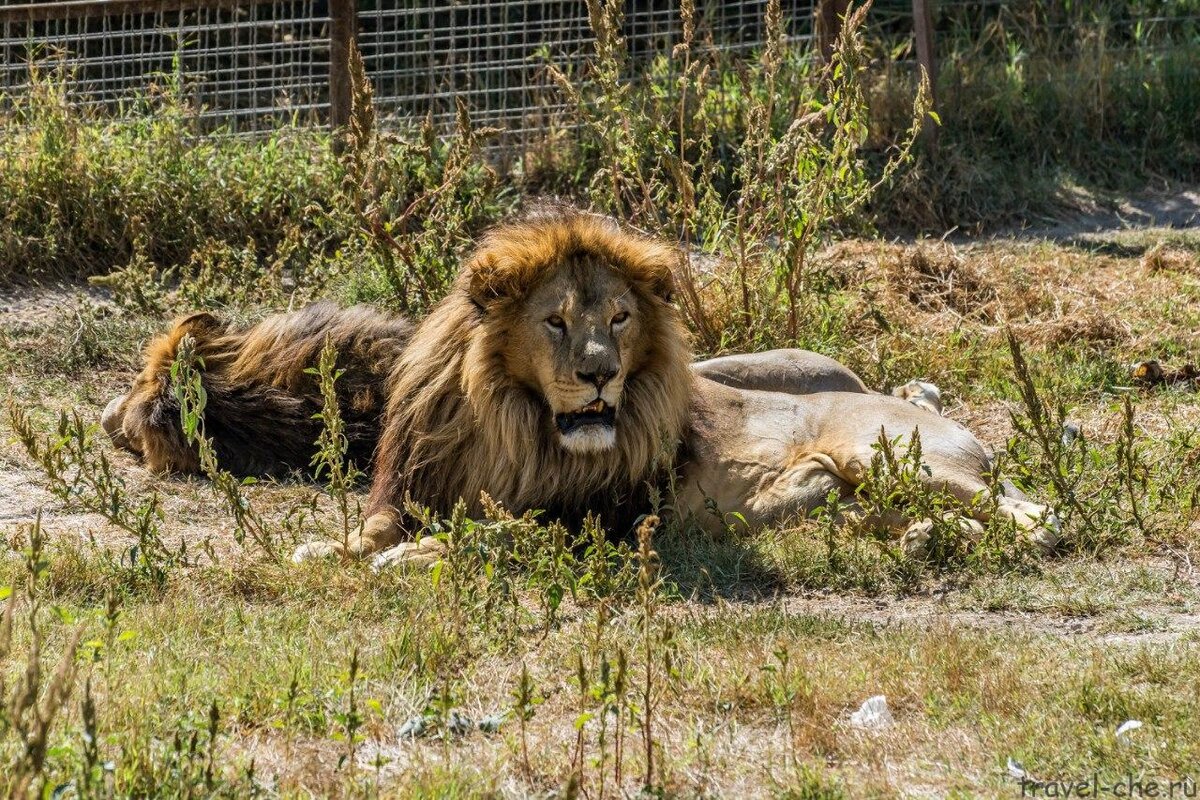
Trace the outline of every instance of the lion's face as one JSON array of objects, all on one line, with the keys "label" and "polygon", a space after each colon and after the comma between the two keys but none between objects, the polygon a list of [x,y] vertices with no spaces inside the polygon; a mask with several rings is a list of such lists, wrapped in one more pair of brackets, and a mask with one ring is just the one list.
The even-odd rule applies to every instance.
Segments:
[{"label": "lion's face", "polygon": [[194,453],[179,433],[177,407],[164,402],[170,397],[169,374],[179,342],[187,334],[199,339],[213,336],[225,329],[224,323],[206,312],[196,312],[178,320],[170,332],[155,338],[146,348],[146,365],[135,378],[128,392],[116,397],[108,403],[101,417],[101,426],[116,446],[130,451],[139,456],[150,470],[157,472],[175,471],[188,472],[198,470],[198,465]]},{"label": "lion's face", "polygon": [[600,511],[612,523],[675,454],[691,408],[692,378],[686,331],[670,297],[680,252],[671,245],[620,227],[614,220],[558,206],[495,228],[484,237],[458,277],[454,288],[419,325],[392,374],[387,418],[376,454],[375,479],[368,505],[371,512],[401,508],[407,496],[447,513],[462,498],[472,513],[481,513],[481,492],[517,513],[532,509],[581,517],[585,511]]},{"label": "lion's face", "polygon": [[530,293],[519,310],[517,324],[510,328],[504,355],[507,368],[516,379],[534,390],[545,402],[560,444],[574,453],[602,452],[616,445],[626,378],[640,368],[638,353],[644,351],[644,310],[632,286],[595,256],[585,256],[540,284]]},{"label": "lion's face", "polygon": [[195,471],[198,467],[193,453],[176,433],[171,418],[164,418],[164,408],[160,398],[164,390],[160,378],[147,370],[136,378],[129,393],[117,396],[106,407],[101,418],[101,425],[115,446],[125,449],[140,457],[147,468],[154,472],[181,471]]}]

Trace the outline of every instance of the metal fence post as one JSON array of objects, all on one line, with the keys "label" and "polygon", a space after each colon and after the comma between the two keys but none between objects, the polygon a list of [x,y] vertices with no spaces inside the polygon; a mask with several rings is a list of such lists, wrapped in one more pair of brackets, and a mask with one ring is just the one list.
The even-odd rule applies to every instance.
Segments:
[{"label": "metal fence post", "polygon": [[[934,45],[934,37],[931,7],[933,0],[913,0],[914,36],[918,62],[928,78],[930,89],[931,110],[936,112],[938,107],[937,96],[938,73]],[[923,121],[923,141],[930,152],[936,150],[938,130],[938,126],[930,116],[926,115]]]},{"label": "metal fence post", "polygon": [[329,79],[330,122],[333,129],[345,127],[349,123],[352,107],[352,82],[350,70],[350,54],[357,30],[357,0],[330,0],[329,5],[331,23],[330,30],[330,56]]}]

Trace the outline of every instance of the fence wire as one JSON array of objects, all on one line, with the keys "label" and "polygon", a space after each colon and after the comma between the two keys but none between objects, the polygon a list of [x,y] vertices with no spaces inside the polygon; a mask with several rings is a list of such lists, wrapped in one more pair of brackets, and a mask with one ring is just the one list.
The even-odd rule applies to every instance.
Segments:
[{"label": "fence wire", "polygon": [[72,101],[82,107],[116,114],[136,112],[157,94],[170,90],[190,104],[205,127],[227,126],[235,132],[251,131],[283,119],[320,120],[328,104],[329,47],[327,5],[316,0],[276,0],[270,3],[215,3],[213,2],[125,4],[116,15],[94,5],[51,19],[21,19],[16,3],[0,2],[0,41],[0,88],[5,106],[12,108],[30,87],[36,71],[62,75]]},{"label": "fence wire", "polygon": [[[192,105],[204,129],[251,133],[288,121],[321,126],[330,120],[332,42],[331,0],[61,0],[47,2],[0,0],[0,113],[18,106],[34,82],[35,71],[64,71],[70,99],[82,107],[108,114],[140,114],[151,108],[154,96],[169,90]],[[429,118],[443,130],[453,124],[456,97],[467,100],[477,124],[499,127],[516,137],[542,130],[563,112],[562,96],[550,86],[547,63],[570,73],[581,65],[593,42],[585,0],[357,0],[357,37],[383,122],[395,126]],[[934,24],[939,49],[1005,61],[1068,56],[1100,47],[1150,54],[1200,51],[1200,6],[1196,0],[938,0]],[[750,53],[763,43],[767,0],[698,0],[698,38],[728,51]],[[626,0],[622,31],[635,66],[669,51],[682,32],[678,0]],[[891,64],[911,63],[912,0],[875,0],[870,19],[871,36],[884,43]],[[814,0],[782,0],[783,17],[792,41],[808,40],[813,34]]]},{"label": "fence wire", "polygon": [[[12,110],[33,84],[35,72],[64,72],[71,100],[82,107],[115,114],[135,114],[148,109],[147,99],[169,89],[192,105],[204,127],[241,133],[270,128],[282,121],[328,124],[330,107],[331,9],[328,0],[193,0],[189,2],[61,2],[57,13],[29,13],[37,4],[0,0],[0,110]],[[396,125],[430,117],[440,128],[453,125],[456,96],[466,99],[478,124],[505,128],[511,136],[541,130],[562,107],[547,83],[546,63],[569,70],[579,67],[593,42],[585,0],[364,0],[358,3],[357,38],[383,121]],[[752,49],[763,43],[766,0],[700,0],[699,33],[725,49]],[[635,64],[668,51],[681,35],[678,0],[627,2],[623,32]],[[790,35],[801,39],[812,34],[813,0],[783,0]]]},{"label": "fence wire", "polygon": [[[564,109],[551,84],[546,66],[551,63],[569,74],[581,65],[593,42],[586,1],[534,0],[502,3],[477,0],[455,3],[402,0],[369,3],[359,14],[358,40],[381,114],[392,119],[430,118],[440,128],[454,123],[455,98],[467,98],[475,123],[501,128],[511,137],[541,130]],[[681,19],[677,0],[626,3],[622,32],[633,64],[644,64],[655,55],[668,53],[681,36]],[[753,49],[765,41],[764,18],[768,0],[730,0],[699,4],[699,37],[710,37],[717,47],[735,50]],[[802,38],[812,35],[812,0],[784,0],[783,9],[791,37]]]}]

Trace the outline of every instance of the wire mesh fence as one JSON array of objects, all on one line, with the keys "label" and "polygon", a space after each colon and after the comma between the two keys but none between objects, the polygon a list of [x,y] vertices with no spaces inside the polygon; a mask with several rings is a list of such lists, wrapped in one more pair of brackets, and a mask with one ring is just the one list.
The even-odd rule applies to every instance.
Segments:
[{"label": "wire mesh fence", "polygon": [[[477,122],[517,135],[540,130],[563,108],[550,84],[545,67],[549,62],[569,73],[581,65],[593,40],[585,1],[531,0],[507,3],[482,2],[431,3],[426,0],[410,0],[398,3],[371,3],[371,8],[360,11],[358,39],[381,113],[396,118],[429,117],[437,125],[451,125],[455,114],[455,98],[466,98]],[[681,34],[679,4],[675,0],[629,3],[623,19],[625,43],[635,64],[669,51]],[[753,49],[764,41],[763,21],[767,0],[729,0],[702,5],[701,28],[717,47],[733,51]],[[792,0],[783,5],[791,36],[799,39],[811,36],[813,7],[809,0]]]},{"label": "wire mesh fence", "polygon": [[[63,0],[34,3],[0,0],[0,112],[13,109],[32,85],[36,71],[64,71],[70,99],[82,107],[115,114],[140,114],[157,92],[170,91],[193,106],[203,129],[250,133],[288,122],[323,126],[345,120],[347,42],[356,38],[375,92],[380,118],[391,126],[428,118],[441,128],[452,126],[457,98],[466,99],[477,124],[502,128],[512,138],[542,131],[563,109],[562,98],[550,83],[547,63],[569,72],[579,68],[590,49],[592,36],[586,0]],[[1195,0],[920,0],[933,8],[932,26],[940,48],[996,60],[1049,59],[1102,47],[1150,53],[1200,51],[1200,7]],[[729,53],[749,55],[764,42],[767,0],[698,0],[698,36]],[[626,0],[622,31],[634,64],[648,64],[653,56],[668,52],[681,34],[679,0]],[[870,15],[872,34],[884,43],[889,65],[913,63],[914,0],[876,0]],[[812,39],[818,10],[845,9],[845,0],[780,0],[787,33],[794,43]]]},{"label": "wire mesh fence", "polygon": [[[1195,0],[1090,0],[1071,2],[1060,0],[936,0],[936,33],[940,51],[959,52],[1001,63],[1013,59],[1065,59],[1101,47],[1109,51],[1137,51],[1146,55],[1200,48],[1200,3]],[[901,47],[912,35],[911,0],[876,0],[871,11],[872,34]]]},{"label": "wire mesh fence", "polygon": [[111,113],[135,112],[157,93],[170,90],[189,102],[206,128],[224,124],[236,131],[250,131],[282,118],[316,121],[323,118],[328,104],[329,59],[328,20],[324,3],[313,0],[276,0],[271,3],[193,2],[187,3],[151,2],[71,2],[32,4],[0,3],[0,90],[9,108],[28,90],[37,71],[63,71],[70,99],[81,106]]},{"label": "wire mesh fence", "polygon": [[[466,99],[476,122],[518,136],[542,129],[562,107],[547,81],[547,63],[569,71],[581,65],[593,41],[585,0],[364,0],[342,4],[334,0],[191,0],[187,2],[151,2],[132,0],[79,0],[33,4],[0,0],[0,109],[11,109],[31,84],[37,70],[63,70],[74,103],[112,113],[136,113],[146,97],[168,88],[192,104],[206,129],[222,128],[237,133],[266,129],[283,120],[322,125],[337,117],[339,78],[336,15],[346,8],[372,84],[381,119],[394,124],[429,118],[440,128],[453,124],[457,97]],[[700,3],[700,32],[720,48],[749,52],[763,42],[766,0],[710,0]],[[669,50],[681,33],[678,0],[627,2],[623,33],[635,64]],[[783,0],[788,35],[801,40],[812,35],[813,0]]]}]

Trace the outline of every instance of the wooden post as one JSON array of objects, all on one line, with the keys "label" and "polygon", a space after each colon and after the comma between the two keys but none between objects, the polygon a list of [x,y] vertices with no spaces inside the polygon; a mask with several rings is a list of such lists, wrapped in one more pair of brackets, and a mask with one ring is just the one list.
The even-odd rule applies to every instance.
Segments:
[{"label": "wooden post", "polygon": [[824,63],[830,63],[840,34],[849,0],[818,0],[816,18],[816,31],[820,52]]},{"label": "wooden post", "polygon": [[352,109],[352,82],[350,70],[350,54],[357,30],[357,0],[329,0],[329,8],[331,21],[330,38],[329,97],[330,105],[330,123],[334,130],[345,127],[349,123]]},{"label": "wooden post", "polygon": [[17,3],[0,6],[0,23],[84,18],[89,17],[108,17],[161,11],[165,12],[194,7],[217,8],[236,8],[241,0],[151,0],[57,0],[50,2],[43,1],[34,3]]},{"label": "wooden post", "polygon": [[[918,62],[928,79],[930,90],[931,110],[936,111],[938,107],[937,98],[938,73],[934,45],[934,37],[931,7],[933,0],[912,0],[914,27],[914,36]],[[930,116],[926,115],[923,121],[923,134],[924,144],[931,152],[936,149],[938,126]]]}]

